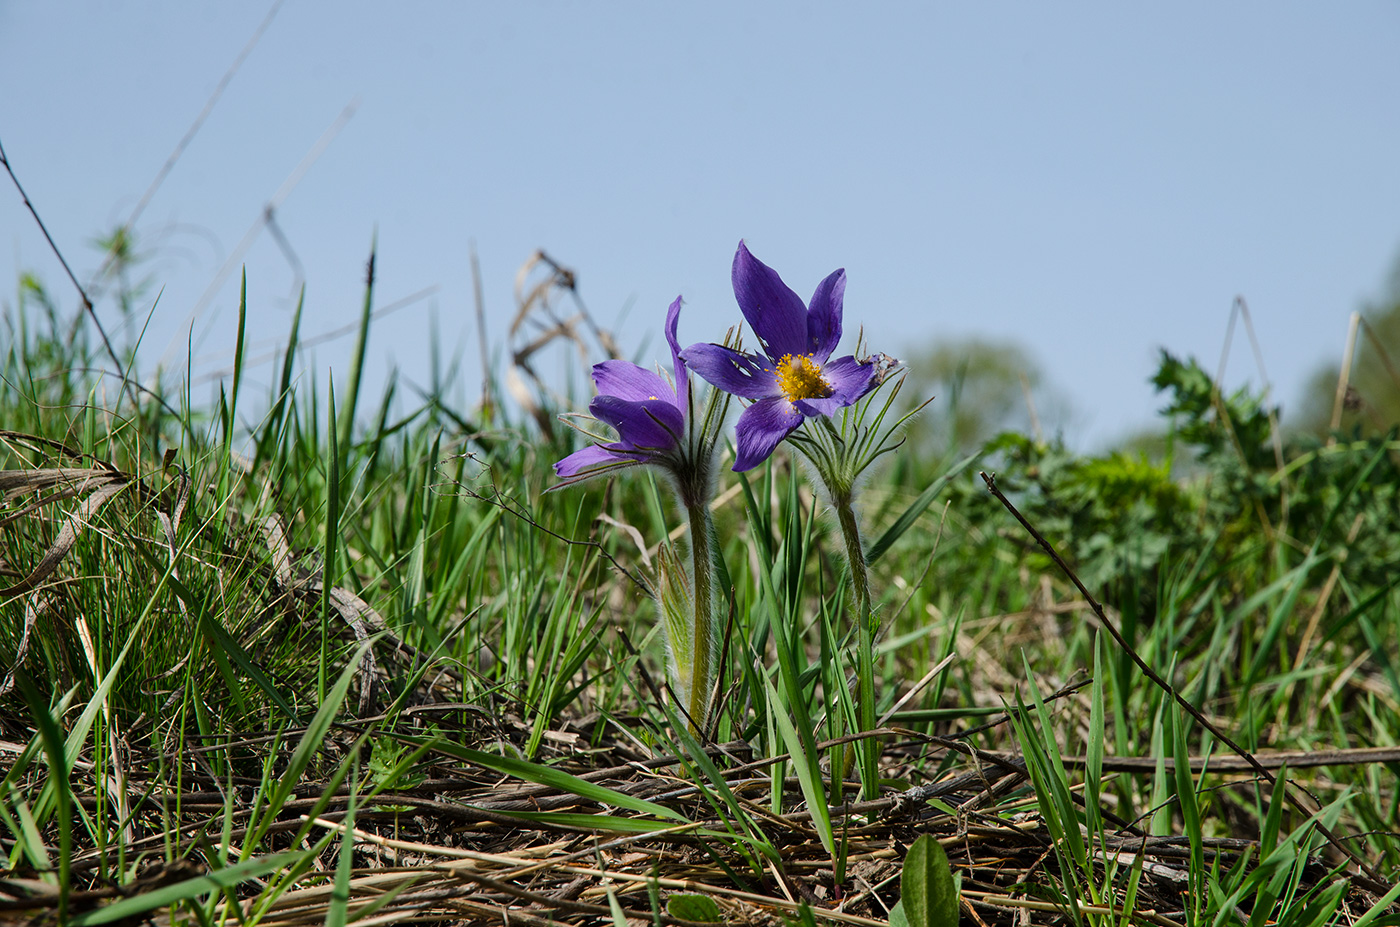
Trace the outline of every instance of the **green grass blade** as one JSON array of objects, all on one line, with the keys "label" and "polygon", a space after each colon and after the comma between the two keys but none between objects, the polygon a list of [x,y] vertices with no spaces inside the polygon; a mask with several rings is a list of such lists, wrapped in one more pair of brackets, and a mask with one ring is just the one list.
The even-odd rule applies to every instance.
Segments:
[{"label": "green grass blade", "polygon": [[89,927],[131,919],[150,911],[235,887],[245,882],[282,869],[307,855],[299,851],[287,851],[266,856],[250,858],[234,865],[132,897],[122,899],[106,906],[75,915],[68,922],[73,927]]},{"label": "green grass blade", "polygon": [[765,675],[764,680],[768,696],[768,712],[776,725],[791,757],[793,767],[812,817],[812,822],[824,847],[835,861],[837,853],[826,795],[822,785],[820,768],[814,742],[809,746],[799,734],[788,717],[776,690]]},{"label": "green grass blade", "polygon": [[350,898],[350,885],[354,862],[354,847],[355,843],[354,828],[356,812],[356,794],[353,787],[354,777],[352,776],[352,787],[341,829],[342,834],[330,904],[325,919],[325,927],[344,927],[347,923]]},{"label": "green grass blade", "polygon": [[523,760],[491,754],[447,742],[439,742],[434,746],[437,750],[499,773],[559,790],[602,804],[614,806],[681,823],[690,823],[686,818],[674,810],[658,804],[621,793],[557,769]]},{"label": "green grass blade", "polygon": [[924,489],[904,511],[866,552],[867,564],[873,564],[885,554],[904,533],[911,527],[934,500],[939,496],[952,480],[983,455],[979,452],[956,463],[945,473]]},{"label": "green grass blade", "polygon": [[338,712],[365,653],[379,638],[375,636],[363,642],[354,650],[336,682],[327,694],[298,743],[285,769],[268,795],[263,815],[256,827],[251,829],[249,839],[244,842],[244,859],[249,858],[253,849],[257,846],[292,793],[311,760],[319,750]]},{"label": "green grass blade", "polygon": [[63,923],[67,916],[70,885],[70,870],[73,852],[72,823],[73,798],[69,764],[61,731],[46,702],[34,687],[26,672],[20,671],[15,674],[15,680],[29,706],[32,719],[37,727],[49,768],[48,782],[52,785],[55,798],[60,841],[58,874],[59,900],[57,915],[59,923]]},{"label": "green grass blade", "polygon": [[1393,924],[1400,923],[1400,918],[1390,915],[1392,906],[1400,899],[1400,883],[1397,883],[1367,911],[1349,927],[1369,927],[1373,924]]},{"label": "green grass blade", "polygon": [[373,296],[376,272],[377,246],[377,232],[367,264],[365,292],[349,374],[350,378],[344,399],[345,407],[339,411],[340,426],[339,443],[343,454],[351,446],[359,396],[372,316]]},{"label": "green grass blade", "polygon": [[233,380],[229,409],[230,423],[225,435],[226,450],[231,451],[233,443],[232,438],[232,431],[236,424],[236,416],[243,377],[245,358],[245,346],[247,315],[247,277],[246,268],[244,266],[241,277],[235,346]]}]

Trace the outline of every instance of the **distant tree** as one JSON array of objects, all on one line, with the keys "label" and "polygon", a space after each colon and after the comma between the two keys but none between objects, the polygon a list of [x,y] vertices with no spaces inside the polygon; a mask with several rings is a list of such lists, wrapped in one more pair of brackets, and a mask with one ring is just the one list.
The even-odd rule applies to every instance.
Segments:
[{"label": "distant tree", "polygon": [[[1400,423],[1400,258],[1396,259],[1380,300],[1363,306],[1361,325],[1357,335],[1348,381],[1349,385],[1343,396],[1339,428],[1344,431],[1359,431],[1365,434],[1383,432]],[[1303,408],[1297,420],[1299,429],[1325,435],[1333,420],[1341,369],[1340,355],[1337,360],[1322,367],[1313,374],[1306,389]]]},{"label": "distant tree", "polygon": [[1025,348],[1013,342],[974,338],[938,342],[930,347],[914,351],[906,363],[910,371],[904,393],[912,403],[935,397],[925,411],[913,421],[909,433],[910,444],[927,453],[972,452],[1003,431],[1016,431],[1038,437],[1059,431],[1068,419],[1068,402],[1047,384],[1041,368]]}]

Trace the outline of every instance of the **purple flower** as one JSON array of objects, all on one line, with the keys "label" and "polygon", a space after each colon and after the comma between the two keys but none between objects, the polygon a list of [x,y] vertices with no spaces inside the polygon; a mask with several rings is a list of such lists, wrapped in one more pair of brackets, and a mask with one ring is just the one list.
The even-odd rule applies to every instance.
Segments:
[{"label": "purple flower", "polygon": [[591,373],[599,393],[588,406],[592,417],[612,427],[619,440],[586,446],[554,464],[555,473],[562,481],[555,489],[628,467],[651,463],[674,468],[684,440],[689,396],[685,362],[681,358],[676,332],[682,299],[678,297],[670,306],[666,318],[665,333],[673,358],[674,386],[659,374],[626,361],[608,360],[594,366]]},{"label": "purple flower", "polygon": [[764,354],[741,353],[717,344],[693,344],[680,353],[680,360],[711,384],[731,394],[753,401],[740,416],[736,429],[738,451],[734,471],[745,471],[767,460],[777,445],[811,416],[825,416],[854,403],[877,385],[876,365],[849,355],[830,360],[841,336],[845,272],[840,268],[820,283],[807,307],[773,270],[755,258],[741,240],[733,263],[732,281],[737,303],[760,343]]}]

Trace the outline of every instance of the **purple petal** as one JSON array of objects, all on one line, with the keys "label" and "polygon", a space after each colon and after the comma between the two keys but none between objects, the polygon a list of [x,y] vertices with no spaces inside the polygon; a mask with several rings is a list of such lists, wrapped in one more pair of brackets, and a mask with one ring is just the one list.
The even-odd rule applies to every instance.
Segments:
[{"label": "purple petal", "polygon": [[833,391],[830,398],[839,399],[844,406],[853,403],[868,393],[876,384],[875,375],[877,366],[871,361],[859,362],[853,356],[847,355],[828,362],[822,365],[822,373]]},{"label": "purple petal", "polygon": [[845,269],[838,269],[823,280],[818,286],[812,298],[807,317],[807,351],[819,362],[824,362],[835,349],[841,338],[844,292],[846,285]]},{"label": "purple petal", "polygon": [[666,339],[672,353],[677,405],[684,413],[689,408],[688,381],[685,363],[682,359],[677,336],[678,320],[682,299],[679,295],[668,309],[664,330]]},{"label": "purple petal", "polygon": [[681,357],[688,367],[709,383],[733,395],[748,399],[762,399],[777,394],[778,388],[770,363],[765,358],[738,352],[720,345],[700,343],[689,346],[681,353]]},{"label": "purple petal", "polygon": [[684,416],[672,401],[652,399],[640,402],[631,402],[612,396],[599,395],[589,406],[590,414],[614,428],[619,435],[618,450],[634,448],[662,452],[668,451],[676,446],[684,427]]},{"label": "purple petal", "polygon": [[829,397],[798,400],[794,404],[801,413],[808,416],[828,416],[857,401],[873,389],[877,382],[875,377],[876,365],[869,361],[861,363],[852,356],[846,356],[822,365],[822,374],[834,391]]},{"label": "purple petal", "polygon": [[643,401],[651,399],[664,400],[674,405],[676,401],[675,391],[665,379],[656,373],[626,361],[608,360],[595,365],[592,374],[600,396],[610,396],[629,401]]},{"label": "purple petal", "polygon": [[741,240],[735,256],[732,269],[732,283],[736,299],[746,319],[769,357],[776,361],[786,354],[802,354],[808,351],[807,310],[800,298],[781,279],[778,274],[753,256]]},{"label": "purple petal", "polygon": [[616,454],[600,446],[590,445],[567,456],[554,464],[555,475],[565,479],[577,476],[586,471],[599,468],[636,463],[636,458]]},{"label": "purple petal", "polygon": [[781,398],[769,398],[754,403],[744,410],[736,425],[737,458],[733,470],[737,472],[748,470],[766,460],[778,444],[802,423],[803,417],[789,402]]},{"label": "purple petal", "polygon": [[794,407],[804,416],[830,416],[852,403],[832,397],[827,398],[798,400],[793,403]]}]

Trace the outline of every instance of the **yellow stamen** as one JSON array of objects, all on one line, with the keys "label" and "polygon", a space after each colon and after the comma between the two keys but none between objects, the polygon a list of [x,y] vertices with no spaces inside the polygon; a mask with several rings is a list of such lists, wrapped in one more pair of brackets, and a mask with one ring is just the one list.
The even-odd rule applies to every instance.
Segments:
[{"label": "yellow stamen", "polygon": [[788,401],[817,398],[824,398],[831,395],[833,391],[831,387],[822,375],[820,366],[808,355],[798,355],[786,354],[779,361],[775,375],[779,389]]}]

